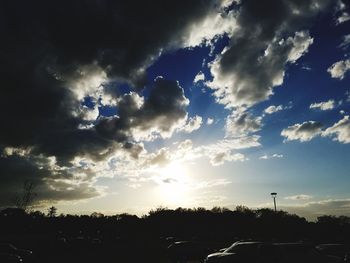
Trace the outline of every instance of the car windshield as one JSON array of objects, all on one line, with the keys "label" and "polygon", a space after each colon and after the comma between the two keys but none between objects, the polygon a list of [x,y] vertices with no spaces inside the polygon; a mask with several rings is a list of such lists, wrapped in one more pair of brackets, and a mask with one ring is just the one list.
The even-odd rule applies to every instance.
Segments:
[{"label": "car windshield", "polygon": [[234,244],[225,250],[224,253],[234,253],[241,254],[256,253],[257,250],[260,243],[234,243]]}]

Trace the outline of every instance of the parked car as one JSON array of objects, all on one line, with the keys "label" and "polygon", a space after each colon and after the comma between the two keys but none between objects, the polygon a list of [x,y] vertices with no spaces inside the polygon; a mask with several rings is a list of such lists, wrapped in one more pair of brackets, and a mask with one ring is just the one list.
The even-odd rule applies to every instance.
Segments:
[{"label": "parked car", "polygon": [[350,261],[349,257],[350,253],[350,247],[349,245],[341,244],[320,244],[316,246],[316,249],[321,253],[325,255],[337,256],[338,257],[342,258],[346,263],[346,260]]},{"label": "parked car", "polygon": [[269,243],[261,242],[257,241],[253,241],[245,242],[239,241],[234,243],[223,251],[221,252],[213,253],[207,256],[205,260],[206,263],[217,263],[240,262],[244,263],[267,262],[279,262],[277,261],[273,261],[275,257],[277,257],[279,254],[273,251],[278,249],[278,248]]},{"label": "parked car", "polygon": [[307,243],[280,243],[274,245],[278,246],[283,256],[281,262],[286,263],[296,263],[294,262],[303,263],[342,263],[343,259],[337,256],[325,255],[321,253],[317,250],[313,244]]},{"label": "parked car", "polygon": [[22,263],[23,261],[21,257],[20,256],[7,253],[1,253],[0,251],[0,262],[3,263]]},{"label": "parked car", "polygon": [[29,262],[31,261],[33,256],[33,252],[31,250],[23,249],[18,248],[13,245],[9,243],[0,243],[0,253],[8,254],[18,256],[24,261],[22,262]]},{"label": "parked car", "polygon": [[341,259],[338,257],[323,255],[316,250],[311,244],[297,243],[275,243],[251,241],[252,242],[240,242],[240,241],[233,244],[228,248],[222,252],[219,252],[208,255],[204,262],[209,263],[317,263],[342,263]]},{"label": "parked car", "polygon": [[177,241],[179,242],[175,242],[168,247],[167,250],[169,258],[172,262],[183,262],[189,260],[198,260],[202,261],[208,253],[208,249],[204,247],[200,244],[196,242],[190,241]]}]

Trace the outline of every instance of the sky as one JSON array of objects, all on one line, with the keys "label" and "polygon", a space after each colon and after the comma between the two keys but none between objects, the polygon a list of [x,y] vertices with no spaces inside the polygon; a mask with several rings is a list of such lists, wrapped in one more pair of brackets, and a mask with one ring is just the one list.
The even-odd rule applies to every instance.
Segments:
[{"label": "sky", "polygon": [[76,1],[34,1],[9,0],[1,2],[0,15],[0,59],[1,100],[0,107],[0,207],[11,206],[26,182],[33,183],[35,192],[34,207],[41,210],[54,205],[60,213],[87,214],[94,212],[113,214],[125,212],[142,215],[158,207],[206,207],[222,206],[232,209],[241,204],[251,208],[274,207],[270,192],[277,192],[277,208],[312,219],[324,214],[350,216],[350,118],[350,2],[343,0],[272,0],[264,1],[244,0],[142,1],[100,0]]}]

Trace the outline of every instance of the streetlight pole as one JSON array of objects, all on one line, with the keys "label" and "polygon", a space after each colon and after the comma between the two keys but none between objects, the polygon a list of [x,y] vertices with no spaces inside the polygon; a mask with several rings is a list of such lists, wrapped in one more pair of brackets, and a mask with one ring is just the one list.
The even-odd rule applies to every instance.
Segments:
[{"label": "streetlight pole", "polygon": [[272,192],[271,195],[273,199],[274,203],[274,211],[276,212],[277,211],[276,208],[276,199],[277,193],[276,192]]}]

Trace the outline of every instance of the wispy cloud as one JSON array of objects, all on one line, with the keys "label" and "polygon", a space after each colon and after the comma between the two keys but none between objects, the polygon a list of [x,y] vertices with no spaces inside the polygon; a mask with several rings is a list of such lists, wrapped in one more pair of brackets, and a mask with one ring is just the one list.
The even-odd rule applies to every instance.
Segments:
[{"label": "wispy cloud", "polygon": [[313,196],[305,194],[297,194],[299,195],[288,196],[284,197],[284,199],[289,200],[296,200],[294,201],[301,200],[309,200],[313,198]]},{"label": "wispy cloud", "polygon": [[322,136],[329,136],[333,138],[333,140],[343,143],[346,143],[344,144],[350,143],[350,124],[349,115],[346,115],[340,120],[332,126],[326,129],[322,134]]},{"label": "wispy cloud", "polygon": [[205,76],[203,72],[200,71],[195,77],[193,81],[193,83],[198,83],[196,82],[204,81],[205,80]]},{"label": "wispy cloud", "polygon": [[313,103],[312,103],[309,108],[312,109],[319,109],[324,111],[329,110],[331,110],[335,108],[336,102],[332,99],[329,100],[325,102]]},{"label": "wispy cloud", "polygon": [[277,159],[275,158],[279,159],[285,157],[281,154],[277,154],[267,155],[266,154],[261,156],[258,158],[262,160]]}]

